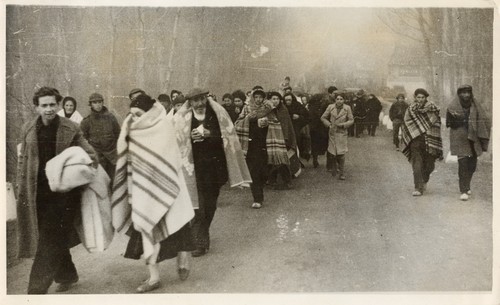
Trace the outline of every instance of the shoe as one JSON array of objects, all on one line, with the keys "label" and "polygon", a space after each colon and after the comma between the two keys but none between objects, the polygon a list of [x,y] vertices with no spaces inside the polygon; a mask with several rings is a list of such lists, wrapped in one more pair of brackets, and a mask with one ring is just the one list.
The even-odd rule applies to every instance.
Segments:
[{"label": "shoe", "polygon": [[415,190],[414,192],[413,190],[412,196],[422,196],[422,192],[417,190]]},{"label": "shoe", "polygon": [[186,268],[181,267],[183,268],[178,268],[177,270],[179,277],[181,281],[185,281],[188,277],[190,272],[190,270]]},{"label": "shoe", "polygon": [[342,174],[339,176],[339,180],[346,180],[346,179],[345,175]]},{"label": "shoe", "polygon": [[145,293],[159,288],[160,286],[160,282],[159,280],[153,283],[150,283],[149,279],[148,279],[142,283],[136,290],[139,293]]},{"label": "shoe", "polygon": [[78,282],[79,278],[77,277],[71,281],[63,283],[59,283],[55,291],[58,292],[64,292],[69,290],[74,284]]},{"label": "shoe", "polygon": [[262,206],[262,204],[260,203],[254,202],[251,207],[254,209],[260,209]]},{"label": "shoe", "polygon": [[467,195],[471,195],[472,194],[471,190],[468,190],[467,193]]},{"label": "shoe", "polygon": [[398,147],[395,148],[396,151],[400,151],[400,148]]},{"label": "shoe", "polygon": [[469,199],[469,195],[467,193],[463,193],[462,195],[461,193],[460,200],[465,201],[467,201]]},{"label": "shoe", "polygon": [[317,160],[313,160],[313,167],[316,168],[320,165],[319,164]]},{"label": "shoe", "polygon": [[208,251],[208,249],[206,248],[198,248],[192,252],[192,257],[199,257],[205,255]]}]

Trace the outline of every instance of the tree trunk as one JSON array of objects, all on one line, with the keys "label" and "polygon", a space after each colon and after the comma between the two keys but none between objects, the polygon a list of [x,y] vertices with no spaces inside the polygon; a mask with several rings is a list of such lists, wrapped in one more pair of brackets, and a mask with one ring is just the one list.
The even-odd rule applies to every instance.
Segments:
[{"label": "tree trunk", "polygon": [[170,87],[172,71],[172,66],[175,49],[177,37],[177,29],[179,21],[181,10],[181,8],[178,8],[175,16],[172,36],[172,40],[168,62],[165,80],[165,83],[162,90],[167,91]]}]

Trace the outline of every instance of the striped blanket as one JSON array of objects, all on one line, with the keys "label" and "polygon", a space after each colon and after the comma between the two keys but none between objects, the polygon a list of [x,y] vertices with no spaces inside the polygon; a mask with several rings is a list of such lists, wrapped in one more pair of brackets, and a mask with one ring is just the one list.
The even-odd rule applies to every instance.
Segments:
[{"label": "striped blanket", "polygon": [[289,159],[287,153],[287,148],[283,130],[281,124],[270,105],[266,102],[259,106],[258,106],[251,102],[250,104],[244,107],[238,119],[235,123],[236,132],[238,135],[242,148],[245,153],[248,151],[250,128],[250,121],[249,114],[255,114],[258,119],[264,117],[268,117],[268,130],[266,138],[266,146],[268,158],[268,164],[278,165],[283,164],[289,165]]},{"label": "striped blanket", "polygon": [[153,245],[173,234],[193,218],[194,213],[181,170],[181,161],[179,149],[177,145],[173,126],[166,116],[164,107],[156,102],[151,109],[138,118],[129,114],[124,121],[117,144],[118,158],[112,192],[112,218],[114,228],[119,232],[126,232],[132,223],[137,231],[141,232],[143,237],[144,257],[149,257],[153,250]]},{"label": "striped blanket", "polygon": [[427,101],[423,107],[415,102],[407,108],[404,118],[404,124],[402,124],[402,141],[403,147],[402,151],[409,161],[411,157],[410,148],[410,142],[417,137],[421,135],[424,135],[426,147],[426,151],[437,158],[442,158],[443,155],[442,150],[441,127],[441,119],[439,113],[439,108],[434,103]]},{"label": "striped blanket", "polygon": [[[209,100],[207,105],[213,109],[217,117],[221,132],[221,136],[223,140],[223,147],[227,165],[229,183],[231,187],[248,187],[252,181],[248,168],[245,161],[242,149],[237,137],[234,126],[230,117],[224,108],[215,101]],[[169,119],[174,125],[177,142],[180,149],[181,160],[183,172],[185,179],[194,208],[199,208],[197,187],[192,149],[191,136],[191,127],[193,112],[189,101],[186,101],[175,115],[168,114]]]}]

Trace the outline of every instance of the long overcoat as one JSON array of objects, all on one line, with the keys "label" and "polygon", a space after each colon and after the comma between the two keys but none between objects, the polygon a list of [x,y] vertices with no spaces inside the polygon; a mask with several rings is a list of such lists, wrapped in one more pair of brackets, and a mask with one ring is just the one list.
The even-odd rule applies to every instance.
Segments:
[{"label": "long overcoat", "polygon": [[[18,248],[18,257],[25,258],[33,257],[36,252],[39,234],[38,229],[37,207],[36,202],[38,168],[39,166],[37,132],[36,123],[40,117],[27,123],[23,127],[21,135],[20,151],[18,157],[18,164],[16,181],[17,197]],[[61,117],[56,136],[56,156],[70,146],[80,146],[87,152],[96,165],[97,163],[96,154],[94,150],[83,137],[82,133],[77,124],[66,118]],[[75,246],[78,242],[73,243]]]},{"label": "long overcoat", "polygon": [[328,106],[321,118],[322,122],[326,126],[330,125],[329,131],[329,135],[328,152],[334,155],[343,155],[348,151],[347,144],[348,133],[348,129],[354,122],[353,114],[350,107],[344,104],[340,110],[333,104]]}]

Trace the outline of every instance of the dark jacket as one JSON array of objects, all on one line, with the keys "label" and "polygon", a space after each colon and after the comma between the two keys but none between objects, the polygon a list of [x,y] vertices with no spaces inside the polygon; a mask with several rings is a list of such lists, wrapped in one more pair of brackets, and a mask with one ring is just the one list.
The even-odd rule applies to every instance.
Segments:
[{"label": "dark jacket", "polygon": [[[290,106],[289,106],[285,104],[286,107],[288,111],[293,126],[294,132],[297,138],[302,128],[306,126],[309,122],[310,118],[309,117],[309,113],[305,107],[301,104],[298,102],[294,100]],[[298,119],[294,119],[293,117],[294,113],[300,117]]]},{"label": "dark jacket", "polygon": [[[25,124],[22,129],[20,141],[21,145],[18,163],[16,183],[17,189],[17,211],[18,233],[18,256],[22,258],[34,257],[38,244],[38,236],[37,199],[38,174],[39,166],[45,166],[45,164],[39,164],[38,141],[36,123],[39,118]],[[67,148],[73,146],[80,146],[87,152],[94,162],[97,162],[95,151],[84,138],[80,129],[77,124],[66,118],[61,117],[56,135],[56,146],[55,154],[58,155]]]},{"label": "dark jacket", "polygon": [[226,105],[222,105],[225,110],[226,110],[230,117],[233,123],[238,119],[239,115],[240,114],[236,112],[236,108],[234,104],[232,104],[228,106]]},{"label": "dark jacket", "polygon": [[408,107],[407,103],[403,101],[395,101],[391,106],[389,112],[389,117],[391,121],[402,122],[404,118],[405,113]]},{"label": "dark jacket", "polygon": [[376,96],[371,98],[369,98],[366,102],[366,111],[367,113],[366,122],[373,124],[378,124],[379,120],[379,116],[382,109],[382,107],[381,103]]},{"label": "dark jacket", "polygon": [[100,153],[113,164],[116,164],[117,155],[116,154],[116,145],[120,132],[120,127],[114,115],[104,106],[102,112],[96,112],[92,111],[91,114],[84,118],[81,123],[80,127],[83,133],[83,135],[97,152]]}]

